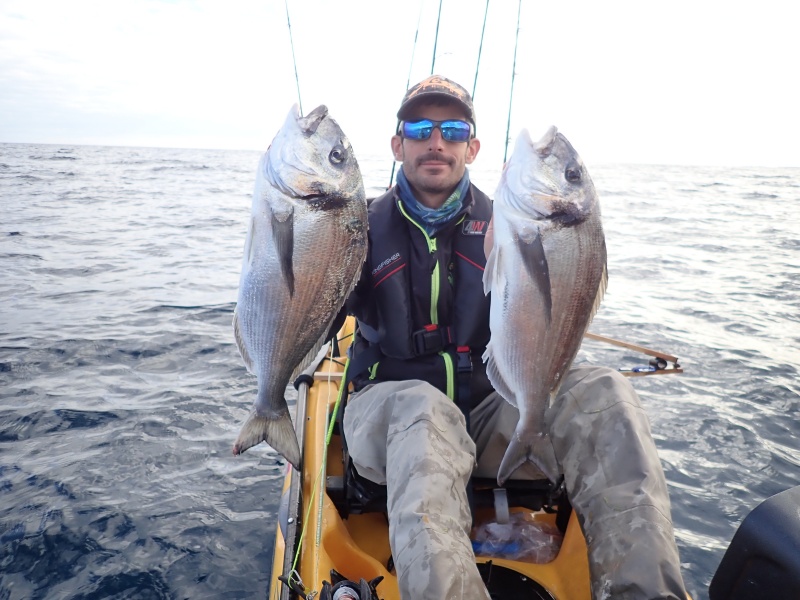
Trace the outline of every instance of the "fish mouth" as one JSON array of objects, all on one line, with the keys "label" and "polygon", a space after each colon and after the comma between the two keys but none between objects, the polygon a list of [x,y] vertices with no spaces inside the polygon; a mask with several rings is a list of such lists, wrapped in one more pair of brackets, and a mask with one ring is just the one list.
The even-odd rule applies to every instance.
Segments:
[{"label": "fish mouth", "polygon": [[532,207],[537,220],[545,221],[565,227],[573,226],[582,222],[586,219],[587,215],[582,212],[580,208],[565,200],[556,194],[540,193],[538,192],[531,195],[539,204],[541,208],[538,208],[529,206],[525,212],[529,212]]},{"label": "fish mouth", "polygon": [[348,202],[348,198],[346,196],[339,194],[329,195],[331,194],[311,194],[301,197],[308,205],[311,209],[326,211],[342,207]]},{"label": "fish mouth", "polygon": [[585,219],[568,211],[557,211],[548,215],[547,219],[563,226],[569,226],[576,225]]}]

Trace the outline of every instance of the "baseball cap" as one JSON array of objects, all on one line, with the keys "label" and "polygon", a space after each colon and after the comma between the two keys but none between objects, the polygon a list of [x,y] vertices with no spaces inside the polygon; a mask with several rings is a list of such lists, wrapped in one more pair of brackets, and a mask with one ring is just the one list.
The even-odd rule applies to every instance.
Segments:
[{"label": "baseball cap", "polygon": [[397,114],[398,120],[405,120],[412,108],[417,104],[425,100],[434,100],[438,97],[454,101],[463,108],[468,119],[476,126],[474,106],[470,95],[467,90],[457,83],[440,75],[431,75],[407,90]]}]

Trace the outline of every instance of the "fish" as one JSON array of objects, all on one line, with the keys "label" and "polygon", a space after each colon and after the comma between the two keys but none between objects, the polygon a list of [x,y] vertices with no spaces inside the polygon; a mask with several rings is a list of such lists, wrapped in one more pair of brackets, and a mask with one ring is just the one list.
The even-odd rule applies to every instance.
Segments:
[{"label": "fish", "polygon": [[252,208],[245,243],[233,324],[235,341],[247,370],[256,376],[258,387],[253,406],[233,446],[233,454],[238,455],[264,441],[296,468],[300,469],[301,453],[285,396],[286,387],[294,376],[306,368],[325,341],[328,331],[359,277],[367,252],[367,204],[361,172],[351,144],[339,125],[322,104],[303,117],[295,103],[259,163],[252,200]]},{"label": "fish", "polygon": [[558,477],[558,466],[545,423],[545,411],[555,401],[561,381],[575,359],[583,337],[602,300],[608,283],[606,245],[597,193],[585,165],[566,137],[552,126],[537,143],[533,141],[527,128],[521,131],[500,178],[493,201],[494,237],[484,273],[484,292],[490,295],[490,340],[483,356],[489,379],[495,390],[519,411],[519,420],[499,467],[497,479],[501,487],[517,468],[530,461],[555,484]]}]

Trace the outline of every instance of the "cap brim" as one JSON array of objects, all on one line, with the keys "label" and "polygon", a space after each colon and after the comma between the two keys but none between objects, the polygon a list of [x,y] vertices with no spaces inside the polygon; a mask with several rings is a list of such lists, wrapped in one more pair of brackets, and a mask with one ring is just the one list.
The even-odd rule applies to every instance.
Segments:
[{"label": "cap brim", "polygon": [[452,95],[440,92],[424,92],[416,95],[410,100],[403,104],[397,112],[397,116],[398,120],[404,120],[411,115],[409,114],[416,106],[429,100],[440,99],[460,106],[463,110],[467,118],[474,124],[474,113],[471,107],[461,100]]}]

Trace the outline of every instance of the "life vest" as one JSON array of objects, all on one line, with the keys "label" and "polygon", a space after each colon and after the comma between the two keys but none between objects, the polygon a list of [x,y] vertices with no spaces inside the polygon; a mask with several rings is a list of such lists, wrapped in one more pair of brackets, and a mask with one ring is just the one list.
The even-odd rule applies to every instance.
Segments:
[{"label": "life vest", "polygon": [[370,382],[417,379],[426,380],[463,406],[474,406],[492,391],[483,364],[482,355],[489,340],[489,298],[484,295],[482,279],[486,260],[483,245],[492,211],[491,200],[472,184],[461,212],[441,231],[431,238],[407,213],[394,188],[371,203],[369,210],[369,251],[360,283],[347,306],[359,322],[352,353],[354,358],[368,349],[377,362],[366,372],[357,373],[353,378],[356,391]]}]

